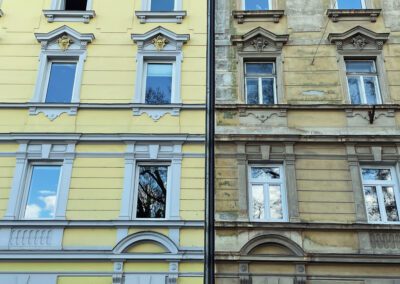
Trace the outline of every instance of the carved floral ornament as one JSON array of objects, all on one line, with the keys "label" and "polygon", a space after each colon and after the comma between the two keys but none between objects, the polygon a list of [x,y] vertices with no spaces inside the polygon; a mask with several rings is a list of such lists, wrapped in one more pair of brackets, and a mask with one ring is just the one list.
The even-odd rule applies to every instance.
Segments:
[{"label": "carved floral ornament", "polygon": [[57,42],[59,46],[62,49],[60,50],[66,51],[70,46],[73,42],[73,41],[69,36],[65,35],[64,35],[58,39]]},{"label": "carved floral ornament", "polygon": [[163,35],[158,35],[157,37],[153,38],[152,43],[157,50],[160,51],[169,43],[168,39],[162,36]]},{"label": "carved floral ornament", "polygon": [[264,37],[260,36],[255,39],[251,41],[251,44],[258,52],[262,52],[269,44],[269,42]]},{"label": "carved floral ornament", "polygon": [[289,36],[285,34],[283,35],[277,35],[269,31],[264,29],[265,28],[258,27],[249,32],[244,35],[235,35],[231,37],[232,44],[236,46],[239,51],[260,52],[281,51],[284,44],[288,43]]},{"label": "carved floral ornament", "polygon": [[365,37],[361,36],[362,35],[358,35],[352,39],[352,43],[354,47],[360,50],[364,49],[364,48],[368,43],[368,42]]}]

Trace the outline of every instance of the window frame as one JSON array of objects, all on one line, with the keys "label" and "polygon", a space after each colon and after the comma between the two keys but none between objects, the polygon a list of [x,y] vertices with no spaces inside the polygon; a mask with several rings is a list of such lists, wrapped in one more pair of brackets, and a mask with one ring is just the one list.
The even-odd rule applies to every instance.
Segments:
[{"label": "window frame", "polygon": [[147,10],[153,12],[166,12],[166,13],[170,12],[177,11],[177,5],[179,1],[180,0],[173,0],[174,8],[170,11],[155,11],[151,10],[152,1],[154,0],[148,0],[147,3]]},{"label": "window frame", "polygon": [[[397,167],[390,165],[387,166],[383,165],[360,165],[359,170],[360,177],[361,181],[361,188],[364,200],[365,213],[367,218],[367,222],[371,224],[400,224],[400,207],[399,202],[400,198],[398,174],[398,170]],[[382,221],[370,221],[369,219],[367,205],[365,201],[365,193],[364,186],[376,186],[376,193],[378,200],[379,210],[381,217]],[[396,201],[398,216],[399,214],[399,221],[388,221],[387,218],[386,209],[383,198],[382,189],[383,186],[392,186],[394,189],[394,193]],[[390,170],[392,177],[392,181],[388,182],[384,181],[376,181],[370,180],[364,181],[362,173],[362,169],[384,169],[387,168]]]},{"label": "window frame", "polygon": [[[59,197],[62,184],[63,170],[63,161],[53,161],[49,162],[37,160],[33,160],[28,163],[28,169],[25,177],[23,189],[22,199],[18,219],[21,220],[37,221],[46,220],[56,220],[56,214],[59,201]],[[56,166],[60,167],[60,172],[58,180],[56,200],[55,210],[53,218],[46,218],[30,219],[25,217],[28,199],[30,191],[30,185],[32,180],[33,170],[35,166]]]},{"label": "window frame", "polygon": [[[142,83],[141,97],[141,101],[143,104],[156,106],[159,105],[166,105],[173,104],[177,102],[176,91],[176,82],[175,84],[176,76],[176,61],[170,60],[172,59],[167,59],[163,60],[162,58],[158,59],[147,59],[149,60],[144,59],[143,64],[143,75],[142,79],[143,85]],[[172,66],[171,90],[171,94],[170,103],[168,104],[146,104],[146,98],[147,78],[148,64],[171,64]]]},{"label": "window frame", "polygon": [[[65,7],[66,0],[53,0],[51,8],[54,10],[57,10],[64,11],[68,12],[68,10],[65,10]],[[87,0],[86,6],[86,10],[82,10],[82,12],[89,11],[92,9],[93,1],[94,0]],[[64,8],[62,8],[63,6]]]},{"label": "window frame", "polygon": [[[273,0],[264,0],[268,2],[268,5],[269,9],[265,10],[252,10],[254,11],[267,11],[274,10],[273,7]],[[241,6],[242,10],[247,11],[251,11],[251,10],[247,10],[246,7],[246,1],[248,0],[243,0],[241,1],[242,5]]]},{"label": "window frame", "polygon": [[[250,61],[244,61],[244,69],[243,67],[244,75],[244,85],[245,99],[245,103],[248,104],[247,85],[247,79],[256,79],[257,77],[258,83],[258,104],[256,105],[269,105],[263,103],[262,84],[262,79],[268,79],[272,78],[274,79],[273,90],[274,92],[273,97],[274,101],[272,105],[276,105],[278,100],[277,97],[277,84],[276,63],[272,61],[254,61],[248,60]],[[252,77],[247,77],[246,72],[246,66],[248,63],[252,64],[273,63],[273,71],[271,76],[264,76]]]},{"label": "window frame", "polygon": [[[170,207],[169,205],[171,201],[172,180],[172,173],[171,169],[172,167],[172,163],[168,161],[138,161],[135,166],[134,181],[134,190],[133,203],[131,215],[133,220],[145,221],[168,220],[170,219]],[[139,170],[141,166],[168,166],[167,177],[167,192],[165,210],[165,218],[138,218],[137,215],[138,191],[139,193],[139,179],[140,175]]]},{"label": "window frame", "polygon": [[[252,222],[262,222],[271,223],[288,222],[289,219],[287,191],[286,188],[286,178],[285,165],[278,163],[258,164],[248,164],[248,192],[249,220]],[[281,198],[283,219],[276,219],[268,218],[270,214],[269,209],[269,198],[269,194],[266,195],[265,193],[270,191],[264,186],[267,184],[279,184],[281,188]],[[251,169],[257,167],[265,167],[263,168],[271,167],[271,168],[275,167],[279,168],[281,173],[280,177],[279,182],[259,181],[254,181],[251,177]],[[252,193],[252,186],[255,184],[263,184],[264,203],[266,202],[266,196],[268,200],[268,204],[265,204],[264,205],[264,219],[254,219],[254,213],[252,204],[253,200]],[[268,205],[268,210],[265,209]]]},{"label": "window frame", "polygon": [[359,8],[347,9],[338,8],[339,6],[339,1],[341,0],[334,0],[334,9],[341,10],[362,10],[367,9],[367,5],[366,0],[360,0],[361,2],[361,6],[363,7]]}]

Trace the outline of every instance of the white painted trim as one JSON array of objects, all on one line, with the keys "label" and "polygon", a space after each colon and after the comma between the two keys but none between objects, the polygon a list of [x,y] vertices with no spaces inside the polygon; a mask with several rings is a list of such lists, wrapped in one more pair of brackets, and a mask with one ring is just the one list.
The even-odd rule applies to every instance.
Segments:
[{"label": "white painted trim", "polygon": [[[52,0],[51,9],[54,10],[64,10],[65,8],[65,0]],[[93,4],[93,0],[87,0],[87,4],[86,8],[87,12],[88,10],[92,10]]]}]

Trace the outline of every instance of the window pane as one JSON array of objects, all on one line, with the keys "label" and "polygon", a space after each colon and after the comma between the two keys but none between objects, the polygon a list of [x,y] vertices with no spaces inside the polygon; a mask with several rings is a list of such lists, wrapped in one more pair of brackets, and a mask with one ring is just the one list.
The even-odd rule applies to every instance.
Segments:
[{"label": "window pane", "polygon": [[356,73],[374,73],[376,72],[374,62],[372,61],[356,61],[346,60],[346,70],[347,72]]},{"label": "window pane", "polygon": [[362,171],[362,176],[363,180],[392,180],[390,169],[373,169],[363,168]]},{"label": "window pane", "polygon": [[262,180],[271,179],[280,179],[280,168],[278,167],[252,167],[251,170],[251,174],[253,179],[264,179]]},{"label": "window pane", "polygon": [[377,91],[376,81],[377,83],[376,77],[364,77],[364,86],[366,94],[367,104],[377,104],[378,100],[377,99],[377,94],[376,89]]},{"label": "window pane", "polygon": [[245,1],[245,10],[269,10],[269,6],[268,2],[270,2],[267,0],[242,0]]},{"label": "window pane", "polygon": [[65,10],[85,11],[86,11],[87,4],[87,0],[65,0]]},{"label": "window pane", "polygon": [[365,199],[367,212],[369,221],[381,221],[381,217],[379,209],[378,200],[376,191],[376,187],[369,186],[365,186],[364,189]]},{"label": "window pane", "polygon": [[76,63],[52,63],[51,66],[50,75],[46,97],[45,102],[48,103],[70,103],[71,101],[74,83],[76,70]]},{"label": "window pane", "polygon": [[362,9],[362,4],[361,0],[337,0],[339,10],[340,9]]},{"label": "window pane", "polygon": [[151,0],[151,11],[173,11],[174,9],[174,1],[176,0]]},{"label": "window pane", "polygon": [[32,169],[32,173],[30,182],[28,195],[24,218],[29,219],[43,219],[54,218],[55,214],[57,196],[59,180],[61,168],[60,166],[34,166]]},{"label": "window pane", "polygon": [[166,208],[167,184],[168,166],[139,166],[139,181],[137,207],[137,218],[165,218]]},{"label": "window pane", "polygon": [[146,89],[146,93],[145,102],[148,104],[167,104],[171,103],[172,81],[172,64],[156,64],[149,63],[147,66]]},{"label": "window pane", "polygon": [[253,79],[247,78],[246,81],[246,88],[247,104],[259,104],[259,97],[258,79]]},{"label": "window pane", "polygon": [[269,187],[270,215],[272,219],[283,219],[282,197],[281,192],[281,187],[278,185],[271,185]]},{"label": "window pane", "polygon": [[246,74],[273,74],[274,64],[272,63],[246,63]]},{"label": "window pane", "polygon": [[387,217],[387,221],[399,221],[399,217],[397,207],[395,196],[394,189],[393,187],[382,187],[382,189],[384,200],[386,213]]},{"label": "window pane", "polygon": [[264,219],[265,215],[264,214],[264,199],[263,186],[261,185],[253,185],[252,188],[252,192],[253,212],[253,218],[256,219]]},{"label": "window pane", "polygon": [[361,104],[360,86],[359,81],[360,83],[360,78],[356,77],[348,77],[348,82],[351,104]]},{"label": "window pane", "polygon": [[274,79],[272,78],[265,78],[263,79],[262,80],[262,90],[263,100],[263,104],[270,105],[274,104],[275,103],[274,94]]}]

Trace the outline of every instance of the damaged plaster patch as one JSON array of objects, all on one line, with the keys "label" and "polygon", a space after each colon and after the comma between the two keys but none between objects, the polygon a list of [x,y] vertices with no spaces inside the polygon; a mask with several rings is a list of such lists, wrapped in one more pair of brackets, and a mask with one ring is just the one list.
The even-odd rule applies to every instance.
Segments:
[{"label": "damaged plaster patch", "polygon": [[313,96],[324,96],[326,93],[323,91],[312,90],[309,90],[302,92],[302,95]]}]

